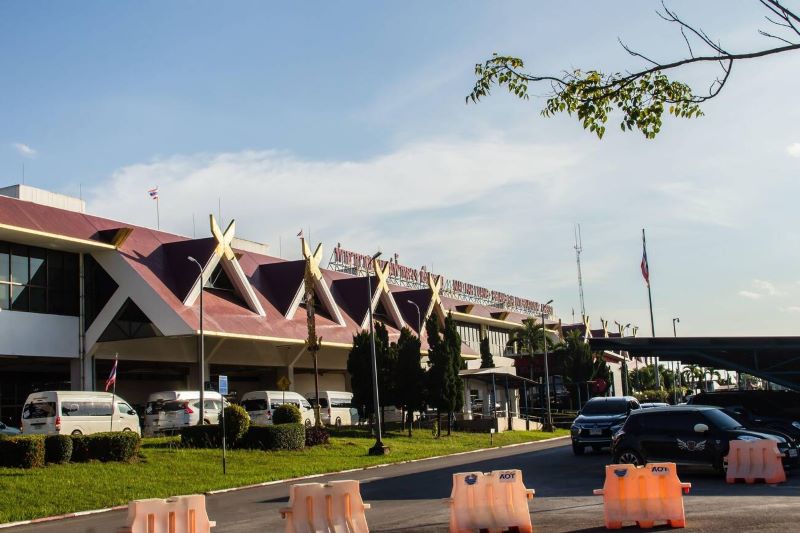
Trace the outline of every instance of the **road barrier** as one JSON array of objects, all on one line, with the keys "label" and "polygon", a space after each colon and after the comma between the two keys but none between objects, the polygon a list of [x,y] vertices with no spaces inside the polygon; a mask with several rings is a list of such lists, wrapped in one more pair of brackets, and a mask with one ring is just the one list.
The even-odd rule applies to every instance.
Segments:
[{"label": "road barrier", "polygon": [[514,528],[520,533],[532,533],[532,527],[528,505],[528,500],[532,499],[535,491],[524,487],[521,470],[502,470],[487,473],[477,472],[457,473],[453,475],[453,486],[450,498],[444,500],[450,507],[450,533],[465,533],[477,530],[496,533]]},{"label": "road barrier", "polygon": [[128,525],[120,529],[118,533],[210,533],[210,528],[215,527],[216,523],[209,520],[206,510],[204,495],[189,495],[169,498],[165,500],[159,499],[147,499],[130,501],[128,508]]},{"label": "road barrier", "polygon": [[735,483],[737,479],[742,479],[749,484],[758,479],[763,479],[765,483],[775,483],[786,482],[786,475],[782,464],[781,453],[778,449],[776,441],[765,439],[753,441],[731,440],[729,453],[726,457],[727,465],[726,479],[727,483]]},{"label": "road barrier", "polygon": [[359,482],[355,480],[343,480],[326,483],[311,483],[295,484],[290,487],[289,507],[280,509],[281,517],[287,520],[285,533],[369,533],[364,511],[370,508],[370,504],[364,504],[360,494]]},{"label": "road barrier", "polygon": [[665,521],[672,527],[685,527],[685,518],[683,500],[683,493],[688,493],[692,483],[683,483],[678,480],[675,463],[650,463],[642,467],[627,464],[607,465],[604,488],[594,490],[594,494],[604,496],[605,525],[606,529],[620,529],[625,522],[635,522],[640,528],[651,528],[656,521]]}]

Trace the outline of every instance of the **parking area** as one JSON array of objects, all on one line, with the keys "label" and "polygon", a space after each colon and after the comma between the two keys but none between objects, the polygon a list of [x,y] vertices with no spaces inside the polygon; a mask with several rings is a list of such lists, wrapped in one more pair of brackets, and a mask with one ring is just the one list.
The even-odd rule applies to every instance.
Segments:
[{"label": "parking area", "polygon": [[[604,531],[602,498],[591,494],[593,489],[602,487],[604,467],[612,459],[606,450],[599,453],[589,451],[582,457],[574,457],[568,439],[441,458],[321,477],[314,480],[359,479],[364,501],[373,505],[366,515],[372,532],[447,532],[448,511],[442,500],[450,495],[453,472],[521,468],[526,486],[536,489],[536,495],[530,505],[533,528],[539,532],[579,532]],[[707,469],[679,469],[680,478],[693,484],[691,492],[684,498],[688,532],[714,532],[734,528],[738,531],[796,531],[800,516],[800,471],[790,472],[787,483],[776,485],[727,485],[724,479]],[[249,533],[253,531],[282,531],[285,526],[277,510],[287,502],[289,482],[209,496],[207,502],[209,516],[218,523],[214,533]],[[17,527],[11,531],[49,533],[83,533],[87,531],[114,531],[124,524],[125,512],[117,511],[56,522]],[[657,524],[655,531],[670,529]]]}]

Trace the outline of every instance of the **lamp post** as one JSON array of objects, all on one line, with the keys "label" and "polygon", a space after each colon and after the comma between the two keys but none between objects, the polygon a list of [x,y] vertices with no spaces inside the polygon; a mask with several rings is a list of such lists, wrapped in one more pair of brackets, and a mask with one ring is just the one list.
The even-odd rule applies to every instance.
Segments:
[{"label": "lamp post", "polygon": [[[622,378],[623,394],[628,395],[630,394],[628,376],[627,357],[629,357],[627,351],[625,355],[622,362],[622,370],[623,374]],[[630,325],[630,323],[623,325],[615,320],[614,324],[618,326],[620,337],[621,338],[625,336],[625,331]]]},{"label": "lamp post", "polygon": [[407,300],[407,302],[415,307],[418,315],[418,335],[421,339],[421,315],[419,305],[414,302],[410,300]]},{"label": "lamp post", "polygon": [[200,300],[200,333],[199,356],[199,370],[200,384],[199,393],[200,397],[199,414],[199,425],[204,425],[204,390],[205,380],[204,357],[204,340],[203,317],[203,268],[197,260],[191,256],[187,256],[187,260],[194,263],[198,266],[199,272]]},{"label": "lamp post", "polygon": [[[371,277],[368,272],[367,278],[368,282],[368,306],[370,329],[371,353],[372,367],[374,412],[376,424],[376,441],[373,447],[369,449],[369,455],[384,455],[388,454],[389,450],[382,442],[381,419],[380,414],[376,355],[375,340],[373,323],[372,300],[373,296],[371,286]],[[371,265],[373,265],[382,252],[378,252],[371,257]]]},{"label": "lamp post", "polygon": [[[680,361],[674,361],[673,364],[674,365],[673,370],[674,373],[673,378],[673,391],[674,403],[677,404],[678,402],[678,397],[676,384],[676,380],[679,380],[680,365]],[[672,319],[674,336],[676,339],[677,335],[676,324],[680,322],[679,316]]]},{"label": "lamp post", "polygon": [[553,298],[541,307],[542,313],[542,326],[544,349],[545,388],[546,400],[546,409],[547,425],[543,428],[547,431],[553,431],[550,396],[549,374],[547,341],[545,323],[545,308],[553,302]]}]

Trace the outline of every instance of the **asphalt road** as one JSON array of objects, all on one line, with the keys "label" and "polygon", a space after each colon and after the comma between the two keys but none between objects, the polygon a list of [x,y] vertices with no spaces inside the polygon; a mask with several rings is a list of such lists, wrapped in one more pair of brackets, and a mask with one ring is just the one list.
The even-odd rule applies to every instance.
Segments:
[{"label": "asphalt road", "polygon": [[[490,451],[322,477],[316,481],[339,479],[360,479],[363,500],[373,505],[366,515],[372,532],[405,532],[438,533],[447,531],[448,509],[440,500],[449,496],[453,472],[521,468],[526,486],[537,491],[530,505],[532,521],[536,532],[585,532],[604,531],[602,497],[592,495],[592,489],[602,487],[604,465],[610,461],[609,453],[588,453],[581,457],[573,457],[567,439]],[[772,532],[800,531],[800,471],[790,472],[788,483],[778,485],[728,485],[722,478],[702,469],[679,470],[680,479],[693,483],[691,493],[684,498],[688,532],[717,532],[725,530]],[[209,496],[207,502],[209,516],[218,523],[213,533],[281,532],[285,526],[277,511],[288,500],[288,483]],[[118,511],[54,522],[10,528],[11,533],[112,533],[125,523],[125,511]],[[654,531],[671,529],[657,524]],[[633,526],[624,529],[639,531]]]}]

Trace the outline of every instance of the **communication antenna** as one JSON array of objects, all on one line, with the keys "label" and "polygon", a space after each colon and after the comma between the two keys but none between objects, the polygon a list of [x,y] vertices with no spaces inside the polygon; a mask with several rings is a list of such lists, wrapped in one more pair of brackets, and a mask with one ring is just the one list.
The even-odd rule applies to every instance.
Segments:
[{"label": "communication antenna", "polygon": [[579,297],[582,320],[586,316],[582,278],[581,261],[580,257],[582,250],[582,244],[580,224],[576,224],[574,229],[576,258],[578,279]]}]

